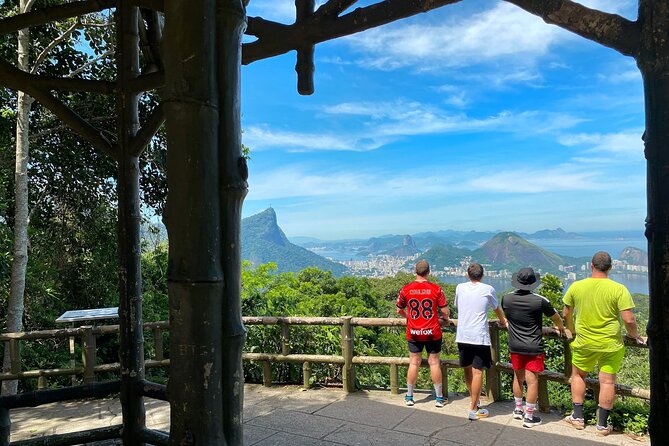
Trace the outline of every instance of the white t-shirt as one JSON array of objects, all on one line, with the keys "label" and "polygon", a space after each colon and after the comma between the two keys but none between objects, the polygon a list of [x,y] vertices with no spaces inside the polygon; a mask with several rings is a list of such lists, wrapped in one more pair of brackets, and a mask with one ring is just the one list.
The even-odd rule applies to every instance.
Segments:
[{"label": "white t-shirt", "polygon": [[485,283],[468,281],[470,282],[458,284],[456,288],[454,303],[458,310],[457,319],[457,325],[456,342],[477,345],[490,345],[490,338],[489,334],[487,313],[489,308],[495,310],[498,306],[495,289],[491,286]]}]

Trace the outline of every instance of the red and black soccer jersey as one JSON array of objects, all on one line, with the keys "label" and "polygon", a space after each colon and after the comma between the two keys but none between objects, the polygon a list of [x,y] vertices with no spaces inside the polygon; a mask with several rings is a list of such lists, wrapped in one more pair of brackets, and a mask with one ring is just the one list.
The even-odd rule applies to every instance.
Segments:
[{"label": "red and black soccer jersey", "polygon": [[415,281],[403,287],[399,293],[396,304],[398,308],[405,309],[407,314],[407,322],[406,339],[416,341],[427,341],[438,340],[442,338],[442,333],[439,322],[439,316],[440,308],[447,306],[446,300],[443,292],[438,285],[425,281]]}]

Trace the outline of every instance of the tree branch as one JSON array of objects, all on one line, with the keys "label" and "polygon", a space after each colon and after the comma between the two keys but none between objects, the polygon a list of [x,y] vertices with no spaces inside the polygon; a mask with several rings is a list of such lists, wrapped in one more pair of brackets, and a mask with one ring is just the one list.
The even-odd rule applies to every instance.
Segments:
[{"label": "tree branch", "polygon": [[34,64],[29,73],[34,74],[44,60],[51,49],[52,49],[66,39],[81,23],[80,23],[79,19],[59,36],[55,39],[50,42],[41,52],[36,59]]},{"label": "tree branch", "polygon": [[165,117],[163,105],[159,104],[153,111],[144,124],[130,142],[129,147],[129,151],[132,156],[139,156],[144,150],[159,129],[165,121]]},{"label": "tree branch", "polygon": [[88,61],[73,71],[68,74],[67,77],[72,77],[84,71],[85,69],[94,64],[100,60],[106,57],[114,54],[114,50],[108,50],[106,51],[95,58],[89,61]]},{"label": "tree branch", "polygon": [[90,13],[97,12],[114,7],[116,4],[116,0],[88,0],[86,1],[76,1],[62,5],[38,9],[31,12],[20,14],[0,20],[0,35],[15,32],[21,29],[50,22],[79,16]]},{"label": "tree branch", "polygon": [[633,22],[618,15],[612,14],[589,8],[570,0],[505,0],[543,19],[546,23],[553,24],[593,41],[613,49],[624,55],[633,57],[637,55],[640,49],[640,28],[637,22]]},{"label": "tree branch", "polygon": [[32,8],[36,0],[29,0],[25,7],[24,11],[22,12],[29,12]]},{"label": "tree branch", "polygon": [[305,45],[314,44],[359,32],[447,5],[457,3],[462,0],[385,0],[367,7],[358,8],[351,12],[340,17],[322,15],[318,16],[314,15],[300,24],[282,25],[253,17],[248,17],[249,29],[246,34],[257,36],[259,40],[242,45],[242,63],[247,64],[298,49]]}]

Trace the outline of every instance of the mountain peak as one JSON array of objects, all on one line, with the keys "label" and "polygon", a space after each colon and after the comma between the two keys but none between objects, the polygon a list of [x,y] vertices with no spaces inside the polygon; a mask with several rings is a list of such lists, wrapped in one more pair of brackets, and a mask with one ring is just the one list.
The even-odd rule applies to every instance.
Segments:
[{"label": "mountain peak", "polygon": [[562,258],[533,244],[514,232],[501,232],[496,235],[487,242],[479,249],[473,252],[474,259],[486,263],[490,263],[506,267],[508,269],[514,270],[521,267],[532,266],[537,269],[548,271],[556,270],[562,262]]},{"label": "mountain peak", "polygon": [[247,226],[258,237],[275,244],[283,246],[289,243],[288,239],[278,225],[276,213],[272,207],[270,207],[259,213],[244,219]]},{"label": "mountain peak", "polygon": [[242,258],[256,264],[266,263],[271,261],[277,263],[278,271],[292,271],[297,272],[309,266],[315,266],[324,270],[330,270],[336,275],[342,275],[346,268],[341,264],[333,262],[308,250],[291,243],[278,225],[276,212],[270,207],[265,210],[242,220],[242,234],[241,240]]}]

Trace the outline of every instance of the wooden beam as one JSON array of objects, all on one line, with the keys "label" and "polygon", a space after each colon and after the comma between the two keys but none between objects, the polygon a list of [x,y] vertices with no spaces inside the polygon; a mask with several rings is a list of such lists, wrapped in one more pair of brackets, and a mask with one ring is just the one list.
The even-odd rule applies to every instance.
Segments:
[{"label": "wooden beam", "polygon": [[116,0],[89,0],[85,1],[76,1],[57,6],[38,9],[33,9],[31,12],[20,14],[0,20],[0,34],[5,34],[15,32],[21,29],[44,24],[54,21],[62,20],[108,9],[116,6]]},{"label": "wooden beam", "polygon": [[116,159],[117,153],[113,145],[104,137],[100,131],[91,125],[70,108],[48,92],[45,91],[32,85],[27,85],[22,89],[28,94],[39,102],[43,106],[51,111],[55,116],[98,150]]},{"label": "wooden beam", "polygon": [[315,14],[317,17],[326,16],[335,17],[339,15],[344,11],[357,2],[357,0],[330,0],[319,7]]},{"label": "wooden beam", "polygon": [[156,89],[163,87],[165,79],[164,71],[158,71],[147,74],[143,74],[135,78],[129,80],[125,83],[125,87],[128,93],[132,93],[143,92]]},{"label": "wooden beam", "polygon": [[118,148],[119,153],[117,186],[118,202],[119,307],[118,311],[120,326],[121,398],[124,429],[122,433],[123,445],[128,446],[145,446],[138,434],[146,428],[146,416],[143,398],[137,387],[145,378],[145,365],[142,320],[142,296],[140,227],[141,219],[139,183],[139,158],[132,150],[139,127],[139,95],[129,90],[128,83],[140,75],[138,26],[140,13],[139,8],[121,1],[115,13],[117,50],[116,58],[117,81],[119,85],[116,101]]},{"label": "wooden beam", "polygon": [[540,17],[547,23],[555,25],[615,50],[626,56],[635,56],[640,52],[641,39],[639,23],[628,20],[618,15],[592,9],[570,0],[553,1],[539,0],[504,0]]},{"label": "wooden beam", "polygon": [[386,0],[366,7],[358,8],[351,12],[339,17],[320,15],[312,15],[310,19],[302,23],[291,25],[280,25],[276,23],[253,17],[248,17],[249,27],[249,34],[256,36],[259,40],[242,45],[242,63],[247,64],[298,49],[308,44],[314,44],[344,36],[353,34],[411,16],[447,5],[457,3],[462,0]]},{"label": "wooden beam", "polygon": [[[315,46],[312,44],[306,44],[300,46],[297,50],[297,62],[295,68],[298,80],[297,85],[298,93],[302,95],[311,95],[314,91],[314,56]],[[296,0],[296,24],[305,22],[314,14],[315,0]]]},{"label": "wooden beam", "polygon": [[165,121],[164,109],[162,104],[159,104],[153,111],[144,124],[137,133],[131,140],[129,143],[129,151],[134,156],[140,156],[141,154],[159,129]]},{"label": "wooden beam", "polygon": [[32,74],[22,71],[15,67],[4,59],[0,58],[0,77],[2,77],[4,85],[12,89],[26,91],[31,86],[47,90],[79,91],[109,94],[115,93],[116,86],[114,82],[74,78],[64,78]]}]

